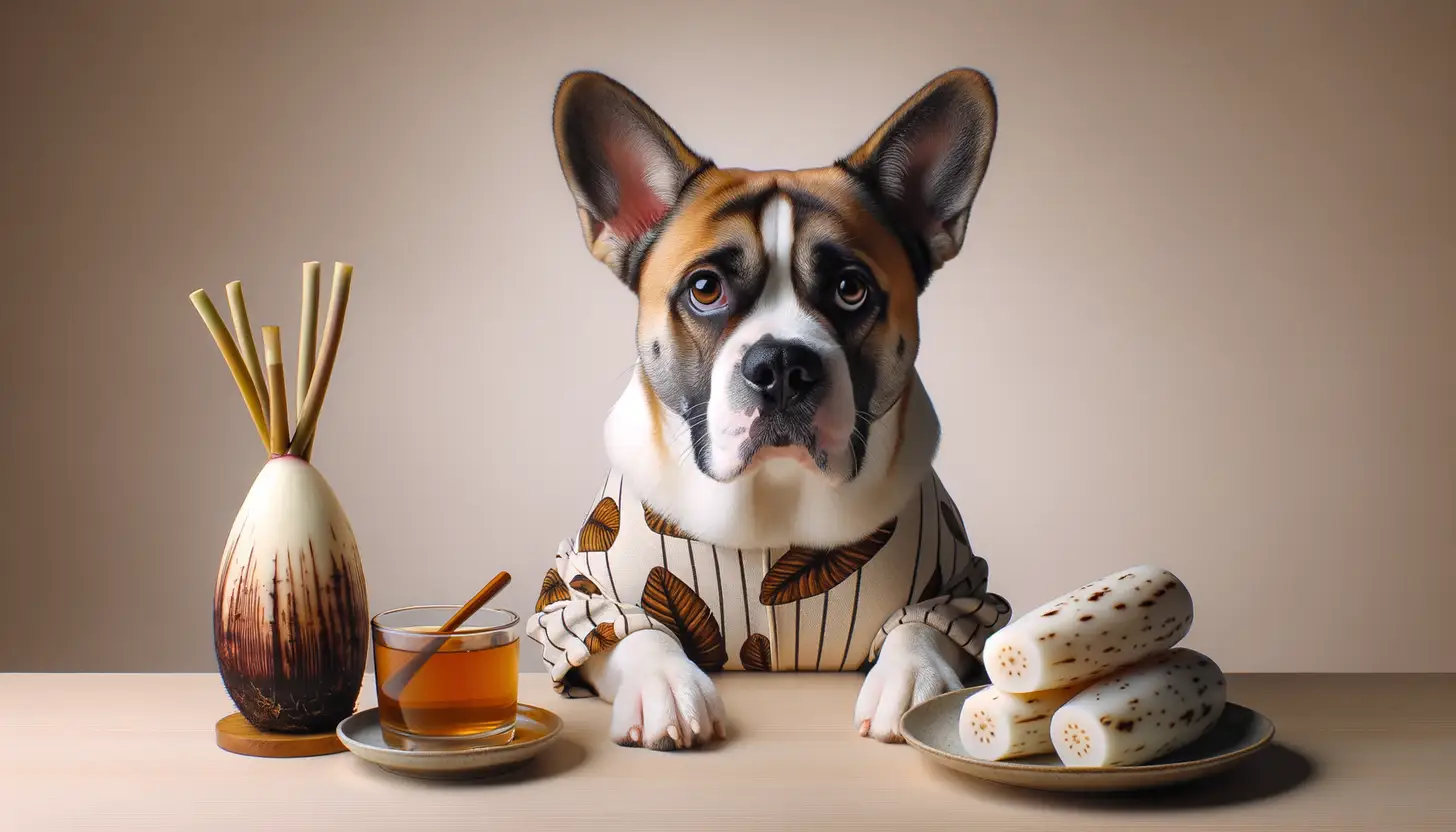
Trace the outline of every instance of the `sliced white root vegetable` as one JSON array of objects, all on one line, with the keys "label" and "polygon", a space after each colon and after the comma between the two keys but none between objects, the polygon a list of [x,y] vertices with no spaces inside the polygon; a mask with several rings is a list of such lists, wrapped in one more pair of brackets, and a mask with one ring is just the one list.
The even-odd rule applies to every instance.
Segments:
[{"label": "sliced white root vegetable", "polygon": [[1190,630],[1193,619],[1193,600],[1180,579],[1164,568],[1141,564],[1080,587],[1031,611],[987,639],[982,657],[990,682],[1001,691],[1024,693],[1053,689],[1090,681],[1175,646]]},{"label": "sliced white root vegetable", "polygon": [[1051,719],[1056,710],[1088,685],[1079,685],[1065,688],[1028,694],[1009,693],[989,685],[967,698],[962,707],[958,727],[960,739],[967,753],[974,758],[993,761],[1054,752],[1050,730]]},{"label": "sliced white root vegetable", "polygon": [[1057,710],[1051,721],[1051,739],[1062,764],[1071,767],[1102,766],[1130,766],[1148,762],[1192,743],[1210,729],[1220,717],[1226,705],[1226,684],[1223,672],[1210,658],[1192,649],[1176,648],[1114,673],[1086,688]]}]

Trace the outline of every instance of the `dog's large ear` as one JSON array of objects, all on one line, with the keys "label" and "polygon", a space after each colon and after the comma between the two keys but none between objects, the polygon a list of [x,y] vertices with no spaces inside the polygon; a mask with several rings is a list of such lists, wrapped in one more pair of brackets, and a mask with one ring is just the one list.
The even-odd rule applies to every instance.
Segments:
[{"label": "dog's large ear", "polygon": [[917,276],[923,288],[931,273],[957,254],[962,246],[971,205],[985,174],[996,132],[996,98],[987,77],[975,70],[962,68],[947,72],[925,85],[884,122],[862,146],[838,163],[858,177],[891,215],[890,220],[918,251]]},{"label": "dog's large ear", "polygon": [[694,153],[662,118],[626,87],[599,72],[577,72],[565,77],[558,90],[554,110],[554,129],[560,164],[577,205],[585,239],[591,252],[631,285],[630,275],[625,273],[629,251],[667,215],[689,177],[710,162]]}]

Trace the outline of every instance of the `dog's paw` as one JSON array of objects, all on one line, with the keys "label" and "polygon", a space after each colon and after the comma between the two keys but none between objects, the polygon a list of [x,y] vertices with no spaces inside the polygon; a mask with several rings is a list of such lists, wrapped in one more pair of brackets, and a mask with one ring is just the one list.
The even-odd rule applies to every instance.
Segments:
[{"label": "dog's paw", "polygon": [[904,742],[900,732],[900,718],[907,710],[935,696],[961,687],[959,672],[947,656],[947,648],[957,649],[945,635],[923,624],[904,624],[891,631],[886,638],[877,661],[863,683],[854,712],[855,725],[860,734],[884,742]]},{"label": "dog's paw", "polygon": [[654,631],[641,631],[626,638],[613,649],[612,661],[621,681],[614,700],[610,736],[616,744],[667,751],[700,747],[726,738],[725,711],[716,688],[707,675],[684,655],[680,646],[667,635]]}]

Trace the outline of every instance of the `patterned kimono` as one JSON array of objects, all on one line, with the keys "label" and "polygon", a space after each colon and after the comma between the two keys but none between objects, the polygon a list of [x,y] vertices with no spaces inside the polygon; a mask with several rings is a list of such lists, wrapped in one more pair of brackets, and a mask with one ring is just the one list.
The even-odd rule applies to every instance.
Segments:
[{"label": "patterned kimono", "polygon": [[704,670],[808,671],[857,671],[875,660],[888,632],[902,623],[917,622],[936,628],[978,660],[987,637],[1010,621],[1010,607],[1002,597],[986,591],[988,564],[972,552],[961,518],[933,471],[899,515],[860,542],[826,551],[796,546],[755,551],[722,547],[695,539],[641,502],[615,471],[604,484],[601,496],[574,538],[561,542],[554,567],[546,573],[534,614],[527,621],[527,634],[541,645],[556,691],[570,697],[595,695],[576,670],[593,654],[607,649],[632,632],[650,628],[668,633],[681,644],[687,656]]}]

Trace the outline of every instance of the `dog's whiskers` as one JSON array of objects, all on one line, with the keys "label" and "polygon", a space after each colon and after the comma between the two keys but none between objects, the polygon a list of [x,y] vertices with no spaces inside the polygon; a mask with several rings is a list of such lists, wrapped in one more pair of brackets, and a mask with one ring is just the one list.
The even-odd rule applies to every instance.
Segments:
[{"label": "dog's whiskers", "polygon": [[686,433],[695,428],[701,426],[706,425],[709,418],[705,415],[697,419],[688,422],[670,438],[669,444],[675,443],[679,439]]},{"label": "dog's whiskers", "polygon": [[614,383],[619,382],[622,378],[622,377],[635,370],[640,364],[640,360],[635,360],[630,364],[614,378]]}]

